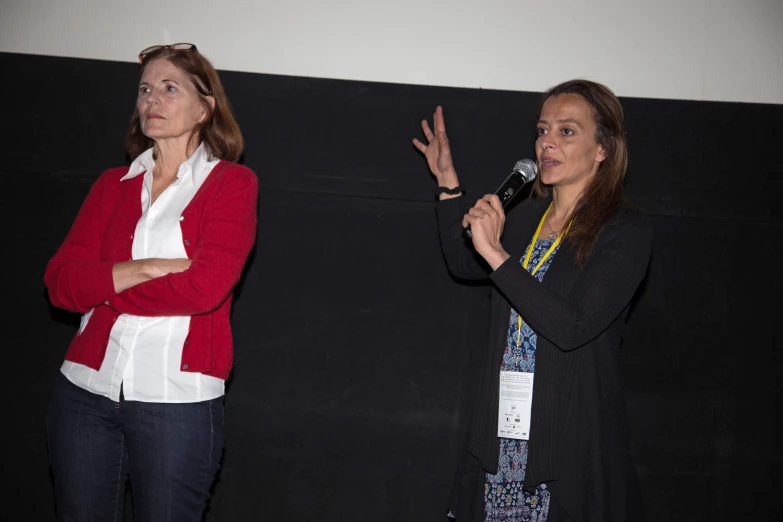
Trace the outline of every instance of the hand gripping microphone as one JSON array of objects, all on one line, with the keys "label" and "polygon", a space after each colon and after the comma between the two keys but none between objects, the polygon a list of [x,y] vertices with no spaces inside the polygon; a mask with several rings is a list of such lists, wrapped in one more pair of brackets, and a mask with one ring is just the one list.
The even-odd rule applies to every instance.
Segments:
[{"label": "hand gripping microphone", "polygon": [[[495,193],[499,198],[503,209],[505,209],[515,196],[517,196],[525,184],[535,179],[537,172],[537,167],[535,162],[529,159],[523,159],[516,163],[512,172],[498,189]],[[470,229],[470,224],[465,229],[467,235],[472,238],[472,233]]]}]

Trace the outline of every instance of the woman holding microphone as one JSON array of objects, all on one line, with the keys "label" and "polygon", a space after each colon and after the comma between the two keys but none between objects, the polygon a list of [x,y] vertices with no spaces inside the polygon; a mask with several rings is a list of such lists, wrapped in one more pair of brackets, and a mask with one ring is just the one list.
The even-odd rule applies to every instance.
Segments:
[{"label": "woman holding microphone", "polygon": [[[536,156],[540,174],[535,181],[533,198],[521,204],[507,218],[496,195],[485,195],[472,206],[465,202],[451,155],[441,107],[434,112],[434,129],[421,122],[427,144],[414,139],[414,144],[425,156],[439,187],[437,214],[442,248],[450,273],[461,279],[487,279],[492,282],[490,337],[481,349],[483,363],[477,375],[479,393],[472,400],[466,448],[460,461],[449,501],[450,515],[461,521],[562,521],[627,522],[644,518],[640,488],[630,456],[624,397],[617,358],[630,303],[646,272],[651,246],[651,229],[644,215],[624,202],[623,185],[628,163],[623,109],[618,99],[606,86],[583,80],[573,80],[554,87],[545,94],[537,127]],[[464,228],[471,227],[472,238],[467,241]]]}]

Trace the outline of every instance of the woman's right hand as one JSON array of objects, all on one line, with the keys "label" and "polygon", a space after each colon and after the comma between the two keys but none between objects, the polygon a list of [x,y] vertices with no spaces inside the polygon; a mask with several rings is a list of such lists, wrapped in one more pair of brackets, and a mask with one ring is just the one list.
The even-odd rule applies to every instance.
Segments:
[{"label": "woman's right hand", "polygon": [[424,154],[431,172],[435,177],[440,187],[455,188],[460,184],[454,167],[449,142],[446,132],[442,107],[438,106],[433,116],[434,133],[426,119],[421,121],[421,126],[428,143],[426,145],[417,139],[413,139],[414,146]]},{"label": "woman's right hand", "polygon": [[190,259],[184,258],[169,259],[159,258],[152,258],[143,260],[146,264],[145,268],[150,280],[167,275],[171,273],[177,273],[182,272],[188,269],[192,262]]},{"label": "woman's right hand", "polygon": [[159,258],[150,258],[117,263],[113,267],[112,273],[115,290],[118,294],[130,288],[148,281],[173,273],[177,273],[185,271],[190,267],[192,260],[184,258],[169,259]]}]

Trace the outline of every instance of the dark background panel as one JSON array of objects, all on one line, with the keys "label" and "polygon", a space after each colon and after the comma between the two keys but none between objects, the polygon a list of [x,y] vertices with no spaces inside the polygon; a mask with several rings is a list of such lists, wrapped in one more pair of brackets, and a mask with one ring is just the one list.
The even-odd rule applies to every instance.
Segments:
[{"label": "dark background panel", "polygon": [[[227,448],[208,517],[212,520],[341,521],[441,520],[465,420],[462,397],[471,389],[470,370],[486,339],[487,286],[459,284],[446,273],[438,246],[431,177],[409,140],[421,135],[419,122],[442,103],[461,179],[473,198],[496,188],[518,158],[533,156],[533,131],[540,94],[379,84],[224,72],[222,76],[248,142],[244,162],[258,173],[261,185],[258,240],[237,295],[233,316],[237,360],[226,397]],[[627,191],[653,219],[656,240],[648,277],[632,312],[623,352],[633,450],[652,521],[774,520],[782,513],[775,491],[781,487],[778,415],[781,367],[779,323],[783,291],[777,256],[781,246],[781,161],[773,145],[783,140],[783,106],[634,99],[624,99],[632,154]],[[7,443],[0,520],[53,520],[53,498],[47,464],[44,420],[50,390],[79,317],[49,307],[41,278],[47,261],[64,237],[91,183],[104,169],[125,163],[122,142],[133,105],[137,69],[131,64],[0,53],[0,67],[12,81],[0,82],[0,95],[10,101],[0,132],[3,188],[0,217],[6,225],[4,267],[8,302],[3,318],[7,369],[2,391],[9,400],[5,425]]]},{"label": "dark background panel", "polygon": [[[234,495],[234,489],[253,491],[263,483],[269,496],[254,496],[243,508],[248,515],[260,511],[285,520],[364,520],[368,507],[347,515],[350,503],[346,491],[373,505],[371,520],[406,520],[412,512],[434,521],[442,511],[457,448],[461,392],[466,383],[456,377],[465,373],[469,340],[481,342],[481,327],[469,326],[469,314],[487,314],[481,302],[487,288],[462,287],[453,283],[442,263],[428,262],[440,256],[435,221],[430,205],[343,197],[288,195],[269,192],[259,216],[267,226],[260,235],[253,267],[245,278],[234,315],[236,337],[254,341],[237,345],[236,366],[227,401],[229,429],[234,421],[246,446],[260,445],[266,448],[255,455],[243,455],[238,468],[233,466],[232,448],[229,444],[219,494]],[[256,422],[250,427],[234,403],[257,409]],[[244,306],[246,300],[258,295],[277,296],[260,302],[256,297],[252,307]],[[303,496],[296,484],[305,482],[315,494]],[[246,466],[247,458],[268,462],[253,469]],[[476,303],[466,308],[460,304],[468,300]]]},{"label": "dark background panel", "polygon": [[8,399],[4,408],[8,415],[3,424],[5,447],[3,460],[2,497],[0,504],[0,520],[8,521],[35,520],[53,520],[54,499],[48,466],[45,421],[50,392],[68,344],[79,324],[78,316],[50,307],[41,278],[49,257],[66,233],[89,187],[90,180],[73,181],[59,176],[46,176],[2,169],[3,191],[0,206],[0,221],[6,225],[3,238],[4,304],[2,316],[4,376],[1,392]]},{"label": "dark background panel", "polygon": [[[750,514],[769,516],[780,511],[779,496],[765,494],[771,481],[779,485],[780,481],[771,470],[781,457],[775,441],[781,368],[775,318],[781,310],[774,294],[782,288],[775,251],[780,247],[781,225],[758,224],[750,228],[742,221],[655,217],[654,256],[646,283],[646,291],[635,310],[625,342],[625,364],[631,432],[641,480],[648,497],[650,520],[751,520]],[[739,490],[753,499],[750,505],[737,506]],[[685,492],[698,502],[684,502]]]},{"label": "dark background panel", "polygon": [[630,150],[629,195],[649,213],[672,216],[781,222],[783,211],[778,199],[783,190],[783,157],[778,146],[767,147],[781,136],[779,121],[783,121],[783,106],[777,105],[637,99],[623,99],[628,128],[628,138]]}]

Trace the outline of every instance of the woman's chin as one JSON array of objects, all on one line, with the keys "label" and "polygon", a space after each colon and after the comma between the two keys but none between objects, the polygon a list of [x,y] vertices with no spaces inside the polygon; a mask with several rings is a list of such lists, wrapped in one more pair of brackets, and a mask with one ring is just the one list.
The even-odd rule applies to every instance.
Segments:
[{"label": "woman's chin", "polygon": [[161,120],[154,120],[152,121],[147,121],[142,128],[142,131],[145,136],[153,140],[170,138],[172,134],[171,129],[161,124]]},{"label": "woman's chin", "polygon": [[557,184],[558,180],[558,176],[554,175],[553,173],[544,171],[545,172],[541,172],[540,180],[543,184],[547,186],[551,186]]},{"label": "woman's chin", "polygon": [[152,140],[164,139],[165,137],[162,132],[152,129],[148,130],[143,130],[143,135]]}]

